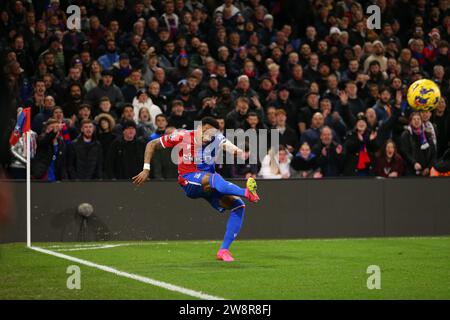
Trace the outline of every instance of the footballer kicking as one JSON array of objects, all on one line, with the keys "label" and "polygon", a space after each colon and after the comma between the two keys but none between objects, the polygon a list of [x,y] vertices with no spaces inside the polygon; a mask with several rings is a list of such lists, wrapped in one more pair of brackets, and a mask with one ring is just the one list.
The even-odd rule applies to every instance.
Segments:
[{"label": "footballer kicking", "polygon": [[212,117],[207,117],[201,120],[201,124],[193,130],[176,131],[169,135],[165,135],[160,138],[148,142],[145,150],[143,171],[133,178],[133,182],[137,185],[141,185],[149,178],[151,161],[156,148],[172,148],[178,145],[180,149],[178,153],[178,181],[187,196],[192,199],[203,198],[209,202],[219,213],[230,209],[230,214],[227,224],[224,239],[221,247],[216,256],[217,260],[229,262],[234,261],[229,249],[232,243],[237,236],[242,226],[245,210],[245,204],[241,197],[245,197],[251,202],[256,202],[260,199],[256,191],[257,187],[256,182],[252,177],[247,180],[246,188],[242,188],[230,182],[224,180],[222,176],[215,172],[215,163],[218,151],[222,149],[227,152],[240,157],[245,160],[248,155],[223,136],[219,129],[219,123]]}]

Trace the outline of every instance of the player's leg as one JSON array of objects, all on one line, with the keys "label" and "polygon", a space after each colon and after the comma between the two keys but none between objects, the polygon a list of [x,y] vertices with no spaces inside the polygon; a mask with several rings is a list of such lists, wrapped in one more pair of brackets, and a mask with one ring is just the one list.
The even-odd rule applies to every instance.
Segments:
[{"label": "player's leg", "polygon": [[256,192],[256,181],[252,178],[248,178],[246,188],[242,188],[232,183],[225,180],[220,174],[215,173],[206,175],[202,179],[202,185],[205,191],[213,189],[224,195],[230,195],[248,198],[251,202],[255,202],[259,200],[259,198]]},{"label": "player's leg", "polygon": [[234,261],[234,260],[229,251],[230,246],[235,239],[239,233],[242,226],[243,221],[245,213],[245,203],[239,197],[226,195],[220,199],[219,203],[222,208],[230,210],[230,215],[227,224],[223,242],[221,248],[217,254],[217,259],[229,262]]}]

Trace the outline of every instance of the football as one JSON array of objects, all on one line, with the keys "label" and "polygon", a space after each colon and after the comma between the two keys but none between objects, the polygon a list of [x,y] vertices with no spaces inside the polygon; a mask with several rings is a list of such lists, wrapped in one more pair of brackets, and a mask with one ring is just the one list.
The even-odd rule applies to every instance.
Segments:
[{"label": "football", "polygon": [[430,111],[436,108],[441,98],[441,93],[439,88],[437,84],[430,80],[426,79],[422,79],[415,82],[409,87],[407,95],[408,104],[416,111]]}]

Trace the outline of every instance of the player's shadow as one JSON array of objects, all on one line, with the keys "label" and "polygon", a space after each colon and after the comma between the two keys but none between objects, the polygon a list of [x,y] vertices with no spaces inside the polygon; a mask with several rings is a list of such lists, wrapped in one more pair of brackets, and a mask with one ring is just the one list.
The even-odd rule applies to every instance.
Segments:
[{"label": "player's shadow", "polygon": [[110,240],[110,231],[106,224],[94,213],[90,217],[86,218],[79,215],[76,208],[69,208],[55,215],[50,222],[51,230],[51,234],[57,237],[59,241],[65,242],[96,241],[106,241]]}]

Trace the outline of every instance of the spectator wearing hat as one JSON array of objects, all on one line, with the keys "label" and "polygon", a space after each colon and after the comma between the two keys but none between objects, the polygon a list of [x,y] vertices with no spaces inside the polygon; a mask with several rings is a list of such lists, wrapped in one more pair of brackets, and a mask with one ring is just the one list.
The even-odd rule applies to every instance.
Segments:
[{"label": "spectator wearing hat", "polygon": [[197,113],[197,102],[196,104],[197,99],[195,98],[191,92],[191,90],[187,80],[186,79],[182,79],[177,83],[178,92],[175,98],[175,100],[180,100],[183,104],[186,115],[191,119],[193,119]]},{"label": "spectator wearing hat", "polygon": [[344,175],[349,176],[367,176],[371,175],[375,162],[375,154],[378,149],[377,140],[377,131],[371,131],[368,126],[366,117],[362,114],[358,114],[355,127],[346,140],[344,145],[345,149],[345,156]]},{"label": "spectator wearing hat", "polygon": [[107,154],[106,169],[106,174],[109,179],[130,179],[142,170],[144,153],[145,149],[146,141],[139,137],[138,139],[136,122],[127,120],[123,122],[123,128],[122,135],[115,139],[112,143]]},{"label": "spectator wearing hat", "polygon": [[46,72],[53,75],[55,79],[59,81],[63,81],[64,77],[64,69],[60,69],[56,62],[56,54],[50,50],[46,50],[41,54],[40,58],[43,63],[45,67]]},{"label": "spectator wearing hat", "polygon": [[60,132],[62,127],[58,120],[50,118],[45,124],[45,128],[42,133],[37,139],[37,150],[31,164],[31,175],[33,179],[42,180],[52,182],[67,178],[66,163],[67,150],[66,145],[60,135]]},{"label": "spectator wearing hat", "polygon": [[204,90],[200,91],[199,98],[202,102],[202,100],[207,97],[213,98],[217,98],[220,96],[219,83],[218,79],[216,74],[211,74],[208,79],[207,86]]},{"label": "spectator wearing hat", "polygon": [[[151,166],[152,170],[151,171],[152,179],[160,180],[171,179],[177,179],[178,175],[178,171],[177,164],[172,161],[172,150],[169,148],[160,148],[155,150],[154,155],[152,159]],[[169,134],[170,135],[177,130],[173,127],[168,127],[164,131],[161,126],[159,135]],[[165,116],[159,115],[160,119],[165,119]]]},{"label": "spectator wearing hat", "polygon": [[170,78],[172,82],[177,83],[182,79],[187,79],[187,78],[190,74],[192,72],[192,68],[190,66],[190,62],[188,54],[183,49],[177,57],[174,64],[175,64],[175,68],[168,74],[170,74]]},{"label": "spectator wearing hat", "polygon": [[126,103],[122,106],[121,111],[121,116],[113,132],[116,137],[118,137],[122,136],[122,131],[123,133],[124,126],[127,121],[130,122],[130,121],[135,122],[136,126],[137,134],[138,137],[145,137],[145,129],[141,126],[136,124],[136,123],[134,119],[136,118],[134,111],[134,106],[130,103]]},{"label": "spectator wearing hat", "polygon": [[45,57],[47,53],[52,53],[53,55],[54,61],[54,65],[53,65],[58,71],[62,72],[62,70],[65,70],[65,61],[63,49],[62,45],[58,36],[54,34],[54,35],[50,36],[48,41],[49,47],[48,45],[48,49],[41,53],[40,58],[41,58]]},{"label": "spectator wearing hat", "polygon": [[236,98],[244,97],[248,99],[249,99],[253,97],[258,95],[257,94],[250,86],[250,81],[247,75],[240,75],[237,80],[237,84],[235,88],[232,92],[231,94],[232,100],[236,101],[238,99]]},{"label": "spectator wearing hat", "polygon": [[372,43],[372,53],[365,59],[364,64],[364,72],[368,72],[370,64],[373,61],[378,61],[379,64],[382,72],[386,70],[387,68],[387,59],[384,54],[384,50],[385,50],[384,46],[382,42],[378,40],[377,40]]},{"label": "spectator wearing hat", "polygon": [[179,100],[175,100],[173,101],[172,102],[172,110],[170,115],[168,119],[168,126],[173,127],[177,129],[181,129],[190,130],[193,128],[193,122],[187,112],[185,112],[184,105],[183,101]]},{"label": "spectator wearing hat", "polygon": [[113,64],[112,68],[113,66],[112,72],[113,70],[114,83],[120,88],[122,88],[125,84],[125,79],[127,79],[130,75],[132,71],[133,70],[127,53],[121,53],[119,57],[119,61]]},{"label": "spectator wearing hat", "polygon": [[315,92],[308,92],[306,96],[305,97],[305,104],[307,105],[300,109],[298,116],[298,127],[301,135],[304,131],[309,128],[313,114],[320,111],[319,100],[319,94]]},{"label": "spectator wearing hat", "polygon": [[95,126],[92,120],[88,119],[84,119],[81,123],[81,135],[69,145],[68,158],[68,171],[70,179],[101,179],[103,176],[102,168],[103,162],[103,155],[101,143],[94,139]]},{"label": "spectator wearing hat", "polygon": [[281,109],[285,111],[287,116],[287,124],[292,128],[297,128],[297,115],[298,111],[297,107],[290,98],[290,93],[288,85],[280,85],[278,91],[276,100],[272,103],[277,109]]},{"label": "spectator wearing hat", "polygon": [[135,117],[134,119],[137,124],[139,120],[139,114],[141,109],[144,108],[148,111],[149,118],[148,121],[151,122],[154,127],[156,127],[156,123],[155,122],[156,116],[162,113],[161,108],[160,110],[159,106],[155,105],[152,100],[148,95],[146,91],[147,90],[140,89],[142,90],[139,90],[136,96],[133,100],[133,104]]},{"label": "spectator wearing hat", "polygon": [[102,70],[102,79],[98,86],[94,88],[88,92],[85,98],[85,102],[86,102],[95,107],[97,107],[99,102],[101,98],[107,96],[110,100],[112,105],[115,106],[120,103],[125,101],[122,92],[113,82],[113,74],[111,70]]},{"label": "spectator wearing hat", "polygon": [[291,75],[292,73],[292,78],[287,81],[287,85],[289,89],[290,95],[293,102],[297,106],[301,104],[308,90],[309,81],[305,80],[303,74],[303,67],[299,64],[297,64],[292,67]]}]

